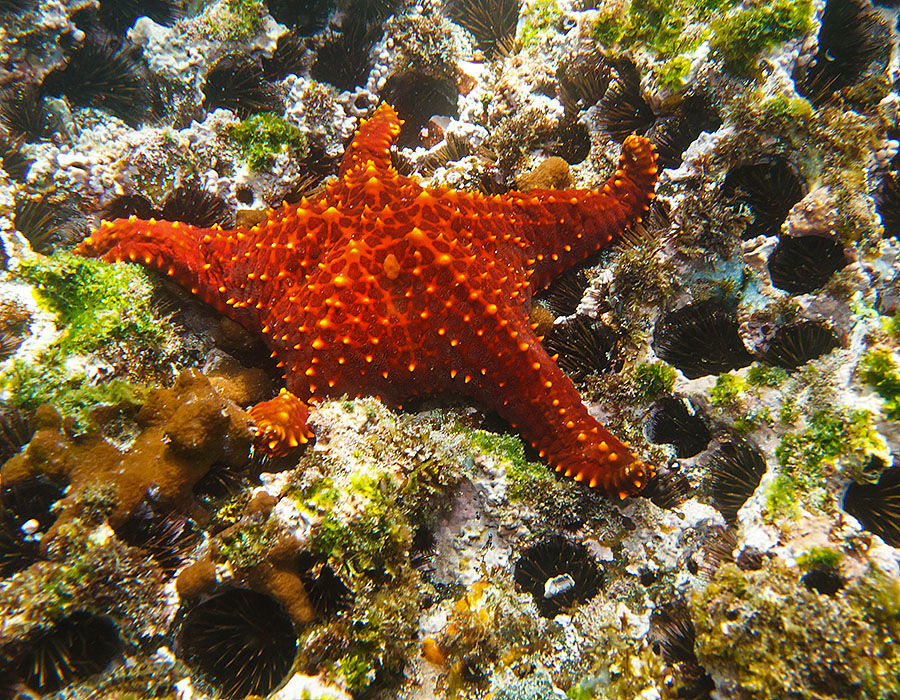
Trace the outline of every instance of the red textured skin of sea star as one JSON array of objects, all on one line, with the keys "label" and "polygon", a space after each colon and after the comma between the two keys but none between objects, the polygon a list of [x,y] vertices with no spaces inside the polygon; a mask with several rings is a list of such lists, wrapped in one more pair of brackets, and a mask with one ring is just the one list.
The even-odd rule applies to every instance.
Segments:
[{"label": "red textured skin of sea star", "polygon": [[384,104],[360,128],[344,156],[339,175],[320,198],[271,211],[267,221],[248,230],[200,229],[174,222],[121,219],[105,223],[78,247],[81,254],[138,263],[160,271],[251,331],[262,336],[285,368],[287,388],[305,402],[328,396],[372,394],[394,405],[418,395],[446,393],[463,394],[497,410],[558,472],[620,497],[641,491],[653,471],[589,415],[575,387],[544,350],[529,323],[531,293],[589,255],[609,245],[627,225],[639,219],[651,200],[657,173],[654,150],[647,140],[633,135],[625,140],[616,173],[596,190],[531,191],[491,197],[452,190],[426,190],[391,167],[389,150],[401,127],[394,108]]}]

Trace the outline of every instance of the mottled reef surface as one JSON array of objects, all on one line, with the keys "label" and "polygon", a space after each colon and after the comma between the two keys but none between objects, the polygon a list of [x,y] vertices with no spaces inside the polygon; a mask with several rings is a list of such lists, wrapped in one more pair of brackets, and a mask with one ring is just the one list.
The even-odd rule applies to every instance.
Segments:
[{"label": "mottled reef surface", "polygon": [[[900,698],[900,353],[900,64],[897,2],[861,0],[434,0],[5,0],[0,6],[0,698],[77,699],[349,698],[846,700]],[[600,187],[614,172],[622,144],[634,132],[655,144],[659,177],[651,210],[607,248],[533,293],[530,321],[593,415],[657,472],[640,494],[620,501],[557,475],[495,411],[454,396],[428,396],[394,409],[371,396],[332,395],[309,406],[310,441],[272,456],[257,436],[258,404],[277,396],[285,376],[260,339],[156,272],[79,256],[75,248],[105,221],[132,217],[251,232],[283,203],[314,202],[335,179],[352,134],[385,101],[404,119],[390,163],[422,186],[501,196],[513,191]]]}]

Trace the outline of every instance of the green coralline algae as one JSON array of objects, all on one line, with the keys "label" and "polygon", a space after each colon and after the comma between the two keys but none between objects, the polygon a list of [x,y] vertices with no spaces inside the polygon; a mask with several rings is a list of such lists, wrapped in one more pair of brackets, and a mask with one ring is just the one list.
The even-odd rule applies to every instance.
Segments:
[{"label": "green coralline algae", "polygon": [[145,272],[139,266],[119,263],[111,264],[60,251],[47,258],[41,257],[22,260],[18,271],[21,277],[35,286],[40,300],[48,309],[56,314],[61,325],[66,326],[66,332],[59,342],[60,349],[66,353],[95,351],[108,341],[125,340],[160,345],[167,341],[172,327],[157,317],[151,301],[152,287]]},{"label": "green coralline algae", "polygon": [[661,85],[677,89],[690,68],[689,55],[708,39],[713,55],[721,59],[728,70],[740,74],[750,72],[758,55],[780,42],[797,37],[810,30],[812,7],[811,1],[774,0],[745,8],[734,0],[704,0],[697,2],[654,0],[632,0],[623,14],[617,8],[600,14],[593,27],[593,37],[603,44],[629,48],[644,46],[656,56],[657,62],[652,68]]},{"label": "green coralline algae", "polygon": [[282,117],[269,113],[256,115],[228,128],[226,134],[239,148],[242,156],[247,162],[249,169],[256,171],[266,171],[273,165],[276,154],[285,152],[297,157],[302,157],[306,149],[306,139],[301,131]]},{"label": "green coralline algae", "polygon": [[900,695],[900,583],[873,568],[831,596],[807,589],[800,580],[801,572],[778,567],[774,562],[761,571],[742,571],[733,564],[721,567],[708,586],[692,597],[692,616],[696,631],[695,651],[703,667],[719,681],[719,692],[735,700],[852,700],[879,700]]},{"label": "green coralline algae", "polygon": [[97,352],[112,347],[124,347],[152,353],[160,350],[173,339],[173,328],[167,320],[159,318],[152,301],[152,286],[146,274],[137,266],[118,263],[113,264],[60,252],[48,257],[38,257],[22,260],[19,269],[20,276],[34,285],[39,302],[56,315],[58,325],[65,331],[46,352],[30,361],[17,360],[0,378],[0,387],[8,391],[11,404],[32,410],[44,403],[52,404],[65,415],[72,415],[82,427],[89,425],[88,413],[99,404],[138,404],[143,395],[142,388],[117,379],[98,383],[90,378],[81,363],[71,361],[73,357]]},{"label": "green coralline algae", "polygon": [[890,350],[883,348],[873,348],[862,357],[858,366],[857,371],[861,382],[875,391],[884,400],[883,409],[885,417],[890,420],[900,420],[900,372]]}]

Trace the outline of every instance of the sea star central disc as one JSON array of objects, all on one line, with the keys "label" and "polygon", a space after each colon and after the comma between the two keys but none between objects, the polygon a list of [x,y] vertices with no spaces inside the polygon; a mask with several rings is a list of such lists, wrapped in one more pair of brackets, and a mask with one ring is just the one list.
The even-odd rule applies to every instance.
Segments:
[{"label": "sea star central disc", "polygon": [[425,189],[392,168],[389,150],[401,127],[394,108],[384,104],[360,128],[343,159],[339,175],[320,198],[272,211],[267,221],[248,230],[200,229],[175,222],[122,219],[105,223],[78,248],[81,254],[134,262],[158,269],[264,340],[286,369],[286,387],[304,401],[330,396],[374,394],[395,405],[412,397],[443,392],[462,394],[495,409],[561,473],[622,498],[643,488],[653,471],[588,414],[575,387],[543,349],[528,322],[532,290],[542,288],[557,275],[603,247],[646,210],[656,182],[655,151],[645,139],[633,135],[625,140],[616,173],[596,190],[534,191],[492,197],[452,190]]}]

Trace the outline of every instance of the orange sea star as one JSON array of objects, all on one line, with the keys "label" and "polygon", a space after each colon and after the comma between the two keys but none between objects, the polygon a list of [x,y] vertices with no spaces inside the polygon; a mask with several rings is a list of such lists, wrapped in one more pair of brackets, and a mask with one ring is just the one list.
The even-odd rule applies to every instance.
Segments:
[{"label": "orange sea star", "polygon": [[[286,387],[303,401],[328,396],[373,394],[394,405],[418,395],[448,392],[467,396],[495,409],[561,473],[620,497],[641,491],[653,471],[589,415],[575,387],[544,350],[529,324],[532,290],[542,288],[563,271],[602,248],[647,209],[656,182],[655,152],[645,138],[627,137],[616,172],[600,189],[516,192],[492,197],[452,190],[425,189],[392,168],[389,151],[401,128],[395,109],[384,104],[360,128],[346,152],[337,178],[320,198],[272,211],[265,222],[248,230],[200,229],[175,222],[120,219],[105,223],[78,247],[81,254],[134,262],[159,270],[264,340],[286,369]],[[267,417],[269,438],[277,434],[277,397],[257,418]]]}]

